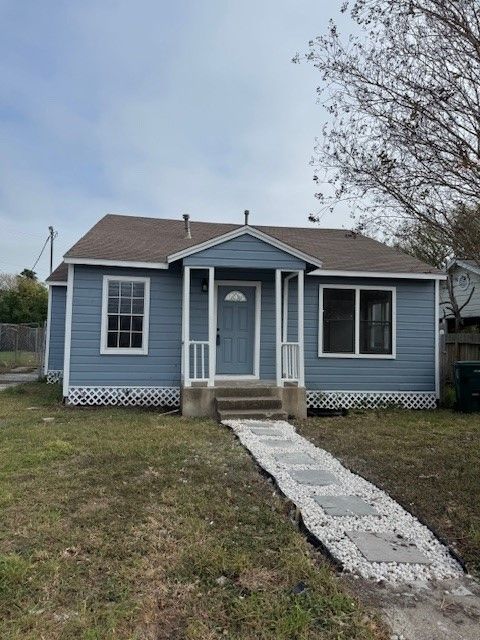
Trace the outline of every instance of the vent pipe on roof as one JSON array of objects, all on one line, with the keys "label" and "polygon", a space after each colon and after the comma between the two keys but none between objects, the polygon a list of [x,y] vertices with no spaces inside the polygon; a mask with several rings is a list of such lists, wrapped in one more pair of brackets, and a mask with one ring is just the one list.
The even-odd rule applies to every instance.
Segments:
[{"label": "vent pipe on roof", "polygon": [[187,240],[192,238],[191,231],[190,222],[190,218],[189,214],[183,214],[183,216],[185,227],[186,236]]},{"label": "vent pipe on roof", "polygon": [[245,226],[248,226],[249,222],[248,223],[249,214],[249,210],[245,210],[244,212],[245,218]]}]

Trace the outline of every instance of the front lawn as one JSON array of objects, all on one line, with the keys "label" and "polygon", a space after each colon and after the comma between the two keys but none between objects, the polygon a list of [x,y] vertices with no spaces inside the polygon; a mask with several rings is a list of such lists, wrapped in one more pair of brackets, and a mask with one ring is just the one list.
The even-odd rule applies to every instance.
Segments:
[{"label": "front lawn", "polygon": [[372,617],[345,591],[345,584],[310,546],[288,519],[288,509],[230,432],[211,421],[189,420],[140,410],[116,409],[66,409],[58,403],[56,387],[35,383],[0,393],[0,638],[7,640],[131,640],[229,639],[239,640],[382,639],[386,636]]},{"label": "front lawn", "polygon": [[431,411],[381,411],[351,412],[347,417],[323,418],[311,418],[297,425],[299,432],[314,443],[338,456],[346,466],[384,489],[407,509],[432,527],[458,551],[467,563],[467,569],[480,575],[480,414],[457,414],[446,410]]}]

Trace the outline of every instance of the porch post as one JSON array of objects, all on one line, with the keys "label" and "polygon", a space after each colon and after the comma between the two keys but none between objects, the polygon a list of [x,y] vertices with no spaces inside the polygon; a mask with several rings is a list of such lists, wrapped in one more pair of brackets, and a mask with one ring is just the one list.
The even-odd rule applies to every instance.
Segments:
[{"label": "porch post", "polygon": [[299,269],[298,274],[298,332],[299,354],[299,374],[298,387],[305,387],[304,354],[304,271]]},{"label": "porch post", "polygon": [[275,269],[275,308],[276,344],[276,382],[277,386],[283,386],[282,383],[282,295],[281,286],[282,284],[281,279],[282,269]]},{"label": "porch post", "polygon": [[183,283],[183,295],[182,318],[182,330],[183,362],[183,370],[184,386],[187,387],[191,386],[190,375],[190,266],[184,266]]},{"label": "porch post", "polygon": [[214,267],[209,267],[208,270],[209,275],[208,278],[208,333],[209,347],[208,351],[209,357],[209,375],[208,386],[213,387],[214,383],[216,364],[216,337],[215,314],[215,281],[214,274],[215,270]]}]

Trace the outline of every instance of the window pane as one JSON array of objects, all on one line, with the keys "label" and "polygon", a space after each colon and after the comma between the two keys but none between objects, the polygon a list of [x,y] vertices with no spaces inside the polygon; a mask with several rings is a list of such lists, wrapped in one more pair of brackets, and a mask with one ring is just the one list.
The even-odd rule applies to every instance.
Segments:
[{"label": "window pane", "polygon": [[114,331],[118,330],[118,316],[116,315],[109,315],[108,320],[108,330],[110,331]]},{"label": "window pane", "polygon": [[143,328],[143,317],[141,316],[133,316],[132,319],[132,331],[137,331],[141,332]]},{"label": "window pane", "polygon": [[140,333],[132,333],[132,339],[131,346],[135,348],[141,348],[142,346],[142,334]]},{"label": "window pane", "polygon": [[144,297],[144,283],[142,282],[134,282],[133,285],[133,297],[137,297],[142,298]]},{"label": "window pane", "polygon": [[120,332],[119,337],[119,347],[124,348],[130,347],[130,333],[128,332]]},{"label": "window pane", "polygon": [[130,331],[131,329],[131,316],[126,316],[122,315],[121,317],[120,315],[120,330],[123,331]]},{"label": "window pane", "polygon": [[130,314],[131,312],[131,299],[129,298],[121,298],[120,303],[120,313],[125,313]]},{"label": "window pane", "polygon": [[132,313],[135,314],[142,314],[144,310],[144,303],[143,299],[133,299],[132,304]]},{"label": "window pane", "polygon": [[130,298],[132,295],[132,282],[128,281],[122,281],[121,284],[121,296]]},{"label": "window pane", "polygon": [[361,290],[360,295],[360,352],[367,354],[392,354],[392,291]]},{"label": "window pane", "polygon": [[117,298],[109,298],[108,301],[108,313],[118,313],[119,305],[119,299]]},{"label": "window pane", "polygon": [[119,294],[119,282],[117,281],[109,281],[109,291],[108,295],[112,297],[118,296]]},{"label": "window pane", "polygon": [[119,334],[115,331],[116,332],[108,332],[107,342],[107,346],[110,347],[117,347],[118,345],[117,339],[118,335]]},{"label": "window pane", "polygon": [[345,289],[323,289],[323,305],[324,309],[323,320],[323,352],[328,353],[353,353],[355,349],[355,290]]}]

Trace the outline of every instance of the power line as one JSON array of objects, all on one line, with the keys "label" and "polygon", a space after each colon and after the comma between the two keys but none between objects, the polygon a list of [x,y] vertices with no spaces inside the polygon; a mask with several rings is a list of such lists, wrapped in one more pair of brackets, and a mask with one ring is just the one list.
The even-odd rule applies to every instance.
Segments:
[{"label": "power line", "polygon": [[42,248],[40,253],[37,258],[31,270],[34,271],[36,266],[38,263],[47,245],[47,244],[50,240],[50,234],[49,234]]}]

